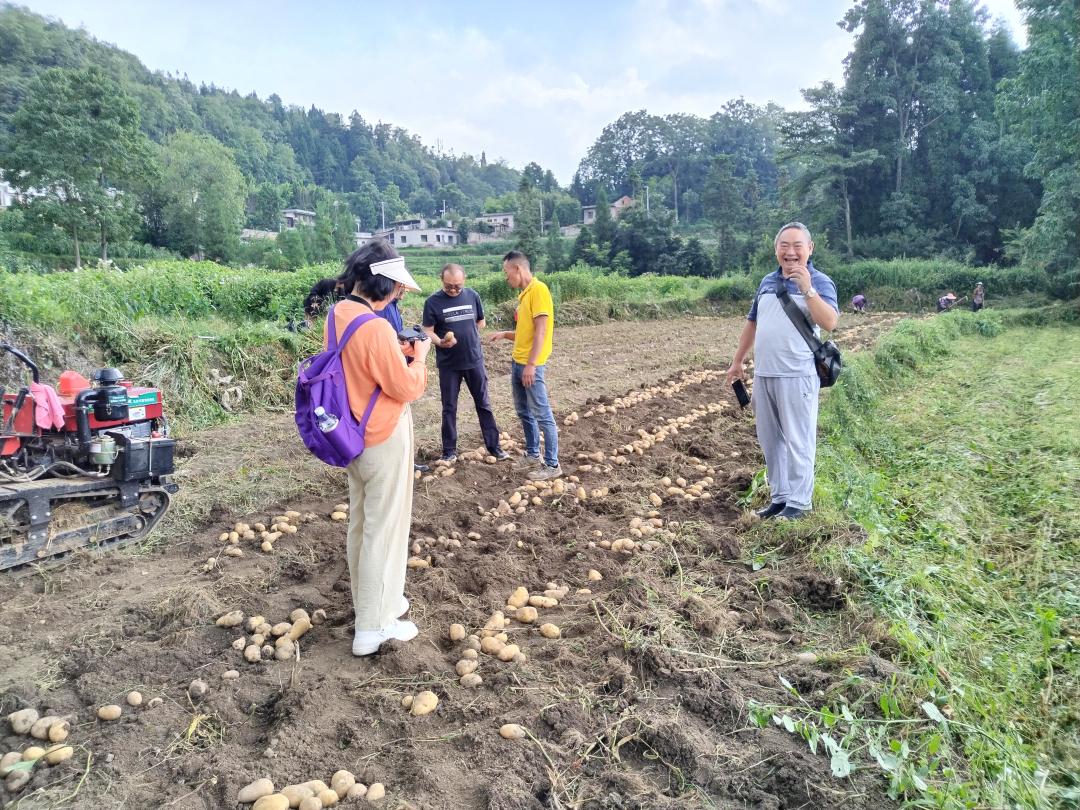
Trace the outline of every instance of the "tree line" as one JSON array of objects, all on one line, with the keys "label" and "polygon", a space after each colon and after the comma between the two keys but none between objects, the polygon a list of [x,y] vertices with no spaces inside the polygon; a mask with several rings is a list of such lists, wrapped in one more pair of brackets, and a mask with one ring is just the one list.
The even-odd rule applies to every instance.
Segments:
[{"label": "tree line", "polygon": [[[1080,250],[1080,88],[1078,0],[1018,0],[1028,25],[1028,47],[1023,51],[970,0],[857,0],[839,23],[855,35],[841,87],[828,82],[802,90],[806,108],[796,111],[734,99],[709,117],[628,112],[604,128],[565,189],[536,162],[519,170],[468,155],[437,154],[401,128],[283,104],[151,72],[133,56],[15,6],[0,6],[0,167],[48,194],[0,223],[0,238],[45,246],[44,252],[131,250],[141,244],[227,261],[246,260],[283,266],[335,257],[348,247],[357,216],[368,229],[410,214],[455,220],[464,233],[480,212],[515,212],[519,244],[558,267],[580,261],[621,272],[719,274],[746,269],[768,259],[772,229],[779,220],[801,217],[817,232],[819,249],[833,257],[945,256],[979,264],[1024,261],[1056,273],[1075,273]],[[283,207],[314,209],[319,226],[241,249],[236,236],[241,226],[275,230]],[[557,237],[559,225],[579,224],[582,205],[597,204],[597,223],[581,232],[571,247]],[[625,194],[637,203],[612,222],[605,202]]]}]

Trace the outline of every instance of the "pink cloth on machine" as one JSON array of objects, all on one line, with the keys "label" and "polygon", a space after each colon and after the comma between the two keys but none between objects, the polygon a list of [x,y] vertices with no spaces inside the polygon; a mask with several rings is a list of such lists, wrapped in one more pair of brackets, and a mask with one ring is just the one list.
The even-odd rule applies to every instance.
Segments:
[{"label": "pink cloth on machine", "polygon": [[35,422],[41,429],[61,429],[64,425],[64,411],[55,389],[51,386],[41,383],[31,382],[29,386],[31,394],[34,398],[35,406]]}]

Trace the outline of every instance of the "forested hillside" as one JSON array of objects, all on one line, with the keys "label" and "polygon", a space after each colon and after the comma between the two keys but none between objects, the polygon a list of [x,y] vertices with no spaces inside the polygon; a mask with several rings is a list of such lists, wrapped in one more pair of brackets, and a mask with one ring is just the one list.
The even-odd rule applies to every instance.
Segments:
[{"label": "forested hillside", "polygon": [[288,205],[315,207],[318,197],[315,186],[343,194],[366,228],[375,226],[380,200],[386,204],[388,220],[410,212],[430,214],[445,206],[467,213],[480,211],[485,200],[516,189],[522,175],[504,164],[469,155],[437,154],[416,136],[388,123],[367,121],[354,111],[347,119],[336,113],[284,105],[275,94],[264,100],[257,97],[150,71],[133,55],[96,39],[84,31],[71,29],[16,6],[0,4],[0,133],[11,135],[13,115],[25,101],[34,80],[50,68],[82,69],[96,67],[136,103],[141,131],[155,144],[166,144],[179,131],[211,136],[229,149],[251,191],[246,224],[276,229],[279,210]]}]

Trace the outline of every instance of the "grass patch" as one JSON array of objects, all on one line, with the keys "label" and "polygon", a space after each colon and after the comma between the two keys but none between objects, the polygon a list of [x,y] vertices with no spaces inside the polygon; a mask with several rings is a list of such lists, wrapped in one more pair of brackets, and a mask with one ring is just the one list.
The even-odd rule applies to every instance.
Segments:
[{"label": "grass patch", "polygon": [[[879,717],[866,723],[892,723],[865,751],[889,775],[892,793],[926,807],[1066,807],[1080,801],[1080,622],[1080,422],[1075,415],[1080,393],[1080,331],[1066,326],[1004,328],[1004,324],[1028,319],[1000,313],[952,313],[921,323],[905,322],[883,339],[872,356],[856,357],[838,386],[824,399],[820,421],[826,436],[819,449],[819,484],[824,520],[842,510],[865,528],[864,541],[821,548],[822,560],[858,583],[861,598],[889,623],[903,672],[881,700]],[[824,721],[820,711],[795,707],[790,714],[804,738]],[[840,719],[849,732],[859,724]]]}]

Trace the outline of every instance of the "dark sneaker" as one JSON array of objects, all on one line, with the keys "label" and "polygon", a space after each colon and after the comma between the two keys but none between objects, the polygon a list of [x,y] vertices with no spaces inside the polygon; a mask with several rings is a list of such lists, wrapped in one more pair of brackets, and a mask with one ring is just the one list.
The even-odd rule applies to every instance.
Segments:
[{"label": "dark sneaker", "polygon": [[553,467],[543,463],[539,468],[534,470],[527,475],[528,479],[534,481],[540,481],[556,479],[562,476],[563,472],[559,464]]},{"label": "dark sneaker", "polygon": [[442,456],[440,460],[449,464],[453,464],[457,462],[458,457],[457,457],[456,453],[449,453]]},{"label": "dark sneaker", "polygon": [[493,451],[489,451],[489,454],[493,456],[497,461],[503,461],[510,458],[510,454],[506,451],[500,448]]},{"label": "dark sneaker", "polygon": [[786,506],[777,516],[778,519],[787,520],[796,520],[801,518],[806,514],[806,510],[801,509],[793,506]]},{"label": "dark sneaker", "polygon": [[786,503],[780,502],[782,503],[772,503],[766,507],[755,511],[755,513],[759,518],[764,519],[772,518],[780,514],[786,507]]},{"label": "dark sneaker", "polygon": [[415,472],[425,473],[430,472],[430,468],[428,465],[419,463],[414,463],[413,467]]},{"label": "dark sneaker", "polygon": [[543,466],[543,461],[539,456],[535,457],[525,454],[524,454],[515,461],[514,467],[518,470],[535,470]]}]

